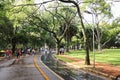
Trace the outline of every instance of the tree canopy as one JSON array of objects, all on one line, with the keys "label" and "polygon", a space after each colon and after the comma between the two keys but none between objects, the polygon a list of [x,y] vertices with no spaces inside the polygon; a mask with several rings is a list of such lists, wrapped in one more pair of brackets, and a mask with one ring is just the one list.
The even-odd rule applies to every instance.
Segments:
[{"label": "tree canopy", "polygon": [[[44,1],[37,3],[34,2],[34,0],[18,0],[20,1],[12,0],[2,0],[0,3],[0,44],[1,42],[0,49],[4,48],[8,45],[12,45],[12,49],[14,53],[17,44],[21,44],[25,47],[33,46],[34,47],[43,47],[46,43],[49,47],[54,48],[57,44],[57,49],[59,53],[60,46],[64,44],[66,46],[67,50],[69,50],[71,46],[80,44],[80,42],[82,46],[86,51],[86,64],[90,64],[89,55],[89,50],[92,50],[93,46],[92,47],[93,35],[95,38],[95,47],[96,49],[98,45],[98,49],[105,48],[116,47],[120,47],[119,39],[120,29],[119,30],[120,24],[120,18],[115,19],[111,18],[113,17],[111,11],[111,5],[104,0],[85,0],[81,1],[77,0],[59,0],[53,1],[55,0],[49,1]],[[94,19],[94,24],[92,23],[85,22],[84,17],[84,13],[86,12],[90,12],[87,14],[91,14],[93,19]],[[76,41],[75,39],[75,35],[77,39]],[[93,27],[94,25],[94,29],[93,31]],[[94,30],[94,35],[93,33]]]}]

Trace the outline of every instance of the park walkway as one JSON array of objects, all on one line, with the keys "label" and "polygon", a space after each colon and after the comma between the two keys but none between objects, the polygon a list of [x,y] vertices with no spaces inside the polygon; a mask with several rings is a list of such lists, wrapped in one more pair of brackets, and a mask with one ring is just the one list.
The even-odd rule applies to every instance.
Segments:
[{"label": "park walkway", "polygon": [[108,77],[112,79],[113,78],[114,78],[118,75],[120,75],[120,66],[115,66],[108,64],[100,63],[96,62],[95,64],[95,68],[93,68],[93,62],[91,62],[91,65],[87,66],[86,64],[85,66],[85,61],[82,59],[77,59],[73,57],[66,55],[61,55],[61,56],[71,60],[74,62],[66,63],[66,65],[72,68],[80,68],[86,71],[94,73],[100,75],[104,76],[108,78]]},{"label": "park walkway", "polygon": [[0,80],[64,80],[64,79],[55,73],[44,64],[43,63],[41,60],[41,55],[39,54],[35,54],[37,55],[32,55],[20,56],[22,57],[18,59],[14,58],[12,60],[12,58],[8,60],[1,61],[0,64]]}]

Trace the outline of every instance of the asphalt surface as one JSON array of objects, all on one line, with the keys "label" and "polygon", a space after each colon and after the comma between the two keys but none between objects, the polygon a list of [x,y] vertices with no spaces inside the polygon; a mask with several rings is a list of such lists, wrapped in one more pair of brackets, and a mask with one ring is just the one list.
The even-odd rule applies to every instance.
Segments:
[{"label": "asphalt surface", "polygon": [[[34,56],[30,55],[26,56],[18,60],[12,59],[5,62],[1,64],[0,65],[0,80],[46,80],[40,72],[35,66],[34,63],[35,63],[34,60]],[[37,55],[35,59],[36,59],[36,64],[38,64],[41,69],[44,73],[44,74],[48,76],[49,80],[62,80],[62,78],[56,74],[54,73],[45,66],[42,62],[40,58],[40,55]]]}]

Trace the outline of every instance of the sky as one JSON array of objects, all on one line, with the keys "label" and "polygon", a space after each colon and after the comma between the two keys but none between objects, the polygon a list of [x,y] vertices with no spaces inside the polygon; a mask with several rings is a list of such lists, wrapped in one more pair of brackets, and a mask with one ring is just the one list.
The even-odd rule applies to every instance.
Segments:
[{"label": "sky", "polygon": [[112,12],[115,17],[120,17],[120,2],[114,2],[114,3],[112,7]]}]

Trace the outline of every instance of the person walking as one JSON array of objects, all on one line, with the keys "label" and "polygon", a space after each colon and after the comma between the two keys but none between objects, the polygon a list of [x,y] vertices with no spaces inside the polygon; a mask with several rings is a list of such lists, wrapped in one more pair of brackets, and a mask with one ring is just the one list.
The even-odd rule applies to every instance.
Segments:
[{"label": "person walking", "polygon": [[16,49],[16,57],[18,60],[19,56],[19,49]]},{"label": "person walking", "polygon": [[20,49],[17,49],[16,51],[16,55],[17,59],[21,58],[22,54]]},{"label": "person walking", "polygon": [[32,48],[32,55],[35,55],[35,50],[36,49]]},{"label": "person walking", "polygon": [[48,49],[46,47],[43,54],[44,58],[44,62],[46,62],[48,51]]}]

